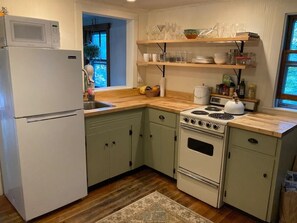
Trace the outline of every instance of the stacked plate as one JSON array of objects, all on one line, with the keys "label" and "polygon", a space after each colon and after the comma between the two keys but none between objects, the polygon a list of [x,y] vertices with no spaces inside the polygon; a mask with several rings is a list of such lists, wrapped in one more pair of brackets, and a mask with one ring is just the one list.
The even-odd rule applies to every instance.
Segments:
[{"label": "stacked plate", "polygon": [[199,63],[206,64],[210,64],[214,63],[214,59],[213,57],[201,56],[196,56],[196,57],[192,59],[192,63]]}]

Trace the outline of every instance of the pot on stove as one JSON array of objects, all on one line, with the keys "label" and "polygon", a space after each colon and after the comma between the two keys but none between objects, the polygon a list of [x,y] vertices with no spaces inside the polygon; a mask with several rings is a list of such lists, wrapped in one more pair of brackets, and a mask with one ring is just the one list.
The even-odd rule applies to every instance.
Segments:
[{"label": "pot on stove", "polygon": [[233,99],[228,101],[225,105],[224,108],[224,112],[227,113],[234,115],[240,115],[244,114],[244,106],[242,102],[240,101],[239,100],[236,93],[234,93],[233,98]]}]

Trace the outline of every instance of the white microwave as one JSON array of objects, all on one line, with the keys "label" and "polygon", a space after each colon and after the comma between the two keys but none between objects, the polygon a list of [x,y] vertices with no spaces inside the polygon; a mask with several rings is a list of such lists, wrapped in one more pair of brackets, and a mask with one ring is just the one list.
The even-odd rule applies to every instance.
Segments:
[{"label": "white microwave", "polygon": [[55,48],[55,49],[60,47],[60,41],[59,22],[55,21],[17,16],[6,15],[0,17],[0,47],[15,46],[29,47],[48,48]]}]

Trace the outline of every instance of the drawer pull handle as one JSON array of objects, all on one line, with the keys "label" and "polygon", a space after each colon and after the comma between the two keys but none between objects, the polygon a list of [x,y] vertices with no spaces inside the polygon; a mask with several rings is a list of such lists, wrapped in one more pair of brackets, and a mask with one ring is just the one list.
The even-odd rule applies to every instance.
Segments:
[{"label": "drawer pull handle", "polygon": [[159,119],[161,120],[165,120],[165,117],[163,115],[159,115]]},{"label": "drawer pull handle", "polygon": [[258,144],[258,141],[257,140],[253,138],[249,138],[248,141],[253,144]]}]

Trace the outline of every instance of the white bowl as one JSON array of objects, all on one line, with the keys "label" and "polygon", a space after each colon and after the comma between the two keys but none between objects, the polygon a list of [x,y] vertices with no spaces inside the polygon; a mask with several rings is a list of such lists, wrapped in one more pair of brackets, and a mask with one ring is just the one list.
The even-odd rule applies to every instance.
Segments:
[{"label": "white bowl", "polygon": [[227,53],[225,52],[221,53],[216,53],[215,52],[214,57],[220,58],[225,57],[227,57]]},{"label": "white bowl", "polygon": [[214,62],[217,64],[225,64],[227,60],[227,57],[221,57],[217,58],[219,57],[214,57]]}]

